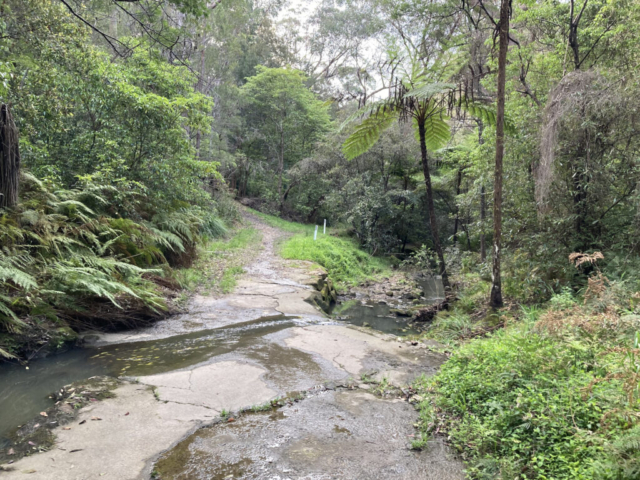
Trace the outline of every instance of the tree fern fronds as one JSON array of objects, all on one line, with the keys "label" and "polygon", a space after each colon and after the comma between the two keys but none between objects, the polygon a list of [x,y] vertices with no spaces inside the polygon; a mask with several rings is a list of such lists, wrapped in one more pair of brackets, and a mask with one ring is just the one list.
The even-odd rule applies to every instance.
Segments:
[{"label": "tree fern fronds", "polygon": [[12,255],[8,255],[4,249],[0,251],[0,282],[5,282],[9,281],[18,286],[28,291],[29,290],[37,287],[37,283],[34,277],[24,271],[25,267],[33,262],[33,259],[27,255],[16,255],[14,252]]},{"label": "tree fern fronds", "polygon": [[153,239],[160,245],[173,251],[177,251],[184,252],[185,250],[184,244],[179,236],[169,231],[165,231],[155,227],[149,226],[148,228],[154,235]]},{"label": "tree fern fronds", "polygon": [[96,246],[98,255],[104,256],[106,253],[112,246],[125,237],[125,235],[121,234],[103,243],[100,242],[96,236]]},{"label": "tree fern fronds", "polygon": [[[496,118],[496,110],[491,106],[470,100],[466,97],[463,97],[459,102],[459,107],[473,117],[483,121],[487,125],[495,126],[497,121]],[[505,113],[505,132],[512,134],[516,133],[515,123]]]},{"label": "tree fern fronds", "polygon": [[20,175],[20,179],[23,186],[27,185],[34,190],[47,191],[45,187],[43,182],[35,176],[29,172],[25,170],[21,170]]},{"label": "tree fern fronds", "polygon": [[32,226],[36,225],[40,219],[40,213],[35,210],[26,210],[21,213],[20,218],[20,222]]},{"label": "tree fern fronds", "polygon": [[9,353],[1,348],[0,349],[0,357],[3,357],[7,359],[13,359],[17,358],[13,355]]},{"label": "tree fern fronds", "polygon": [[[168,214],[165,213],[157,215],[152,218],[153,222],[160,230],[173,233],[179,236],[184,240],[191,242],[195,241],[194,234],[202,220],[187,209],[180,209],[179,211]],[[190,224],[187,220],[191,221]]]},{"label": "tree fern fronds", "polygon": [[338,132],[342,131],[349,125],[355,121],[379,113],[380,110],[386,110],[389,108],[389,104],[388,100],[378,100],[380,101],[371,102],[365,105],[357,110],[352,114],[347,117],[338,128]]},{"label": "tree fern fronds", "polygon": [[429,100],[434,97],[452,90],[456,88],[456,84],[436,82],[434,83],[425,83],[419,84],[415,87],[404,94],[404,98],[414,98],[418,100]]},{"label": "tree fern fronds", "polygon": [[378,140],[382,132],[391,126],[391,125],[398,117],[397,112],[390,110],[383,110],[375,114],[370,116],[354,129],[356,130],[344,141],[342,148],[343,153],[349,161],[368,151]]},{"label": "tree fern fronds", "polygon": [[95,296],[108,299],[113,304],[119,308],[121,307],[115,298],[119,294],[126,294],[138,299],[138,295],[125,284],[113,279],[104,272],[95,268],[73,266],[66,262],[50,264],[52,276],[50,289],[63,292],[77,296]]},{"label": "tree fern fronds", "polygon": [[11,331],[18,331],[20,328],[28,326],[23,321],[19,319],[9,306],[11,302],[10,298],[4,295],[0,295],[0,325],[3,325],[6,330]]},{"label": "tree fern fronds", "polygon": [[71,209],[76,208],[81,211],[90,215],[95,215],[95,212],[88,207],[83,203],[77,200],[73,200],[69,199],[71,200],[66,200],[58,202],[53,205],[58,213],[66,213]]},{"label": "tree fern fronds", "polygon": [[[434,151],[442,148],[448,143],[451,137],[449,124],[447,120],[450,118],[444,114],[444,110],[439,113],[433,114],[425,120],[425,142],[428,150]],[[415,136],[418,142],[420,141],[417,123],[414,119],[414,128]]]},{"label": "tree fern fronds", "polygon": [[29,290],[37,287],[37,283],[34,277],[30,275],[23,271],[13,267],[7,267],[0,265],[0,281],[3,282],[9,281],[28,291]]}]

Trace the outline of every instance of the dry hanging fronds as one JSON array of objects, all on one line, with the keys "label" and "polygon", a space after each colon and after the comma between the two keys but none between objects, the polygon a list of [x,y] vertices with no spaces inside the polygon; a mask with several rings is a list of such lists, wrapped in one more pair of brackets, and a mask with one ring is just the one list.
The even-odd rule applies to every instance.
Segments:
[{"label": "dry hanging fronds", "polygon": [[569,255],[569,261],[578,269],[582,264],[587,263],[595,266],[598,260],[604,259],[604,255],[599,251],[592,254],[574,252]]},{"label": "dry hanging fronds", "polygon": [[550,94],[545,111],[545,118],[541,133],[540,152],[540,159],[535,168],[535,195],[539,211],[543,212],[547,210],[546,203],[550,188],[554,178],[554,167],[555,157],[558,140],[558,133],[562,121],[571,111],[582,110],[588,105],[595,105],[602,101],[606,101],[604,84],[606,83],[601,75],[596,71],[589,70],[585,71],[575,71],[565,76]]}]

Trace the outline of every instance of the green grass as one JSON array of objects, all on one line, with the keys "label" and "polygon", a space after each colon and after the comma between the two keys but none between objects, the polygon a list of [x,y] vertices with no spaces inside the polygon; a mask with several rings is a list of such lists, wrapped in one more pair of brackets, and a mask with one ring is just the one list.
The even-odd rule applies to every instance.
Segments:
[{"label": "green grass", "polygon": [[244,249],[259,242],[261,238],[260,232],[253,228],[243,228],[236,231],[230,239],[224,240],[220,240],[209,243],[205,248],[206,251],[215,255],[225,252]]},{"label": "green grass", "polygon": [[326,269],[329,275],[337,285],[339,291],[349,286],[357,285],[368,279],[376,278],[390,271],[390,263],[384,259],[373,257],[360,249],[355,241],[345,238],[339,238],[320,234],[315,242],[312,235],[298,234],[285,241],[281,248],[281,256],[286,259],[305,260],[317,263]]},{"label": "green grass", "polygon": [[[251,213],[259,218],[268,225],[287,232],[296,233],[313,233],[315,229],[315,225],[307,224],[302,224],[285,220],[276,216],[270,215],[248,208]],[[319,228],[319,235],[322,231],[322,224]]]},{"label": "green grass", "polygon": [[182,287],[188,292],[195,292],[200,286],[209,289],[215,289],[223,293],[228,293],[235,287],[237,276],[243,273],[242,267],[247,261],[246,253],[249,248],[259,243],[261,239],[261,235],[259,231],[253,228],[240,228],[232,232],[229,238],[209,242],[200,248],[198,258],[194,264],[189,268],[176,271],[175,276]]},{"label": "green grass", "polygon": [[235,266],[229,268],[225,270],[218,284],[219,288],[223,293],[227,293],[231,292],[236,285],[238,276],[244,273],[244,269],[239,266]]},{"label": "green grass", "polygon": [[281,246],[280,251],[281,256],[286,259],[312,261],[326,269],[331,279],[336,283],[338,291],[343,291],[346,287],[358,285],[366,280],[378,278],[383,275],[390,273],[390,262],[385,259],[372,256],[359,248],[358,244],[354,240],[344,236],[337,236],[337,230],[327,228],[327,234],[323,234],[323,226],[319,225],[317,239],[313,239],[315,225],[308,225],[287,221],[275,216],[248,209],[253,214],[272,227],[297,234],[286,240]]}]

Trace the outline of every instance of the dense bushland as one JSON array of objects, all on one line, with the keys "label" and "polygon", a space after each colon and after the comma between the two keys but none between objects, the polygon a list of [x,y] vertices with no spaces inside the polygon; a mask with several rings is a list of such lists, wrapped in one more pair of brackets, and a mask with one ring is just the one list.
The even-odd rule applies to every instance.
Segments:
[{"label": "dense bushland", "polygon": [[[0,355],[8,356],[40,349],[54,332],[72,327],[75,331],[88,327],[106,329],[137,325],[160,317],[171,309],[165,299],[167,291],[180,287],[171,268],[190,266],[203,240],[223,236],[238,215],[223,186],[211,186],[220,179],[215,162],[200,160],[188,132],[209,127],[212,99],[195,90],[196,76],[183,64],[170,63],[149,36],[141,35],[129,56],[114,59],[87,29],[57,1],[4,2],[2,10],[2,52],[0,98],[11,107],[19,137],[20,175],[18,202],[0,211]],[[130,44],[138,33],[130,26],[118,37],[122,45]]]},{"label": "dense bushland", "polygon": [[[148,222],[108,216],[112,198],[119,193],[113,186],[101,186],[86,182],[80,188],[71,190],[54,190],[28,173],[23,173],[20,204],[4,212],[0,220],[0,279],[7,290],[0,296],[0,331],[17,333],[25,329],[51,324],[53,329],[66,324],[78,329],[83,327],[114,328],[137,325],[160,316],[168,308],[160,288],[177,288],[176,282],[171,277],[171,265],[184,265],[192,261],[197,243],[204,237],[216,237],[226,234],[226,227],[213,213],[194,206],[154,215]],[[6,348],[0,348],[0,354],[10,355]]]},{"label": "dense bushland", "polygon": [[638,353],[640,338],[640,317],[634,313],[639,279],[633,272],[626,279],[610,280],[596,264],[603,260],[601,253],[591,255],[573,254],[571,260],[587,278],[587,287],[577,293],[567,287],[543,305],[514,305],[504,311],[477,316],[479,304],[486,296],[488,284],[468,272],[460,300],[451,311],[439,315],[427,334],[449,345],[452,355],[435,377],[418,381],[417,387],[423,397],[420,405],[422,439],[415,442],[415,448],[422,448],[426,439],[435,432],[443,433],[468,462],[468,474],[474,478],[573,478],[632,479],[640,475],[640,454],[637,420],[640,399]]}]

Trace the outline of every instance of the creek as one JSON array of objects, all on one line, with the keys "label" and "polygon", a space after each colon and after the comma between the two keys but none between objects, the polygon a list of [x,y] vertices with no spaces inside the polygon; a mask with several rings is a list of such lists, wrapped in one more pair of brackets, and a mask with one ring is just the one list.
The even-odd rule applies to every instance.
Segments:
[{"label": "creek", "polygon": [[33,360],[28,367],[7,363],[0,365],[0,451],[10,444],[10,434],[18,426],[34,418],[41,412],[52,406],[54,401],[48,396],[65,385],[97,375],[134,377],[162,373],[191,366],[251,344],[260,337],[291,327],[300,323],[296,317],[280,315],[265,317],[252,321],[212,330],[205,330],[147,342],[124,343],[96,348],[75,348],[63,353]]},{"label": "creek", "polygon": [[[54,405],[50,395],[62,386],[98,375],[133,377],[152,375],[185,368],[210,361],[214,357],[258,344],[261,337],[298,325],[308,324],[308,320],[292,316],[276,315],[211,330],[202,330],[155,340],[116,344],[99,347],[73,348],[63,353],[34,360],[27,367],[18,364],[6,363],[0,365],[0,450],[6,449],[11,443],[11,433],[16,427],[33,419],[41,412]],[[400,336],[416,332],[407,325],[409,319],[395,316],[388,305],[364,305],[358,300],[337,305],[334,318],[338,324],[344,322],[360,326],[366,324],[375,330]],[[442,296],[442,285],[438,280],[426,279],[421,284],[426,300],[435,301]]]}]

